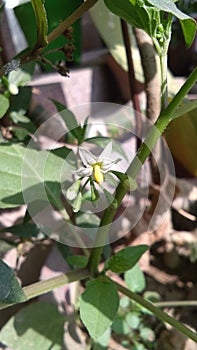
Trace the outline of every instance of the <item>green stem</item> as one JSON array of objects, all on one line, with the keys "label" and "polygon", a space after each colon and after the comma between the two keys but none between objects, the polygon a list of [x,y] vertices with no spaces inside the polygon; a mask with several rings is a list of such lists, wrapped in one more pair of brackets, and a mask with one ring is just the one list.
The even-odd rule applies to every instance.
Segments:
[{"label": "green stem", "polygon": [[118,290],[122,293],[130,298],[150,311],[158,318],[164,322],[166,322],[186,336],[196,342],[197,342],[197,334],[195,333],[187,327],[172,317],[165,313],[161,310],[148,301],[144,299],[139,295],[135,293],[116,282],[114,282],[116,285]]},{"label": "green stem", "polygon": [[165,308],[169,308],[173,307],[171,308],[180,307],[196,307],[197,305],[197,300],[187,300],[185,301],[171,301],[155,302],[154,305],[158,307]]},{"label": "green stem", "polygon": [[[27,299],[25,300],[29,300],[38,296],[46,293],[51,291],[56,288],[60,287],[64,285],[72,282],[81,280],[85,279],[89,277],[89,273],[88,270],[83,268],[75,271],[71,271],[67,273],[60,275],[44,281],[40,281],[25,287],[23,287],[23,290],[25,294]],[[0,306],[0,310],[1,310],[10,306],[15,305],[13,304],[1,304]]]},{"label": "green stem", "polygon": [[161,111],[166,109],[165,108],[167,107],[168,103],[168,93],[167,76],[167,54],[160,54],[159,57],[160,61],[161,79]]},{"label": "green stem", "polygon": [[[147,158],[150,154],[157,141],[168,125],[173,118],[173,114],[191,88],[197,80],[197,68],[195,68],[184,84],[179,91],[174,97],[169,104],[166,109],[161,112],[157,120],[153,126],[150,130],[145,140],[140,147],[134,159],[128,169],[127,174],[134,179],[135,179],[139,171]],[[108,207],[105,211],[102,218],[95,243],[95,248],[92,249],[89,259],[88,266],[91,275],[96,275],[98,272],[98,267],[101,257],[102,251],[106,241],[106,236],[109,230],[109,226],[112,221],[117,210],[117,208]],[[120,182],[116,190],[115,198],[117,202],[119,207],[127,191]]]},{"label": "green stem", "polygon": [[90,8],[94,6],[98,0],[88,0],[84,2],[83,1],[82,5],[78,7],[76,11],[75,11],[55,28],[48,36],[47,41],[48,39],[48,43],[50,43],[63,34],[65,30],[78,20],[83,14],[83,13],[87,12]]}]

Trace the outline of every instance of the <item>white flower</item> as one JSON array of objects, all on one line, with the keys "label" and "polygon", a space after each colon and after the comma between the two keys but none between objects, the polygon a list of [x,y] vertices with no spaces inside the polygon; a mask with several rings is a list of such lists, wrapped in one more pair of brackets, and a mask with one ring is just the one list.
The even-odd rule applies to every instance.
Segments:
[{"label": "white flower", "polygon": [[113,160],[111,159],[112,149],[112,142],[110,142],[98,157],[95,156],[89,151],[84,148],[80,147],[79,150],[79,154],[81,159],[84,166],[79,169],[80,170],[73,171],[73,175],[74,174],[82,178],[83,177],[88,177],[93,176],[93,179],[99,184],[101,184],[104,180],[104,174],[110,171],[113,165],[118,163],[121,159],[117,159]]}]

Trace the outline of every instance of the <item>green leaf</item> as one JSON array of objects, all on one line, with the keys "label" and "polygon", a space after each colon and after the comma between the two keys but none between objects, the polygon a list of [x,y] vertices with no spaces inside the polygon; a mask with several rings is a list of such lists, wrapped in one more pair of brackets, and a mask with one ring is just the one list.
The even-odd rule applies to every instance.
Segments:
[{"label": "green leaf", "polygon": [[105,4],[113,13],[127,21],[129,24],[135,27],[140,28],[144,30],[150,35],[151,35],[156,32],[155,31],[158,23],[159,18],[158,15],[158,11],[153,7],[147,4],[146,1],[140,0],[135,1],[127,0],[121,1],[123,0],[104,0]]},{"label": "green leaf", "polygon": [[106,276],[101,276],[89,282],[88,283],[85,292],[81,295],[80,300],[80,314],[82,321],[86,327],[90,335],[93,339],[97,339],[105,333],[112,323],[116,314],[118,310],[119,303],[119,299],[116,287],[114,283]]},{"label": "green leaf", "polygon": [[78,267],[82,268],[86,266],[88,261],[88,257],[87,256],[77,255],[71,255],[66,258],[66,260],[69,265]]},{"label": "green leaf", "polygon": [[112,329],[115,333],[119,334],[123,334],[125,335],[129,334],[131,330],[130,329],[126,321],[125,320],[125,319],[118,315],[119,316],[116,316],[112,325]]},{"label": "green leaf", "polygon": [[111,333],[110,327],[102,336],[98,338],[96,342],[95,342],[93,346],[93,350],[102,350],[106,349],[107,350],[108,348],[108,344],[110,339]]},{"label": "green leaf", "polygon": [[40,228],[35,224],[27,223],[22,223],[24,224],[20,224],[9,227],[4,228],[0,230],[0,232],[9,232],[16,236],[25,238],[36,237],[41,234],[43,238],[43,234]]},{"label": "green leaf", "polygon": [[146,341],[153,342],[155,339],[155,335],[152,329],[148,328],[149,327],[145,327],[140,330],[140,335],[142,339]]},{"label": "green leaf", "polygon": [[65,317],[61,314],[59,312],[56,305],[51,303],[37,302],[29,305],[21,310],[9,320],[5,326],[1,329],[0,335],[1,341],[9,347],[13,348],[15,350],[33,350],[37,349],[48,350],[61,350],[63,347],[63,340],[64,328]]},{"label": "green leaf", "polygon": [[[0,174],[1,178],[0,189],[0,208],[15,207],[24,203],[24,198],[28,198],[31,202],[40,200],[45,201],[47,205],[47,198],[45,194],[45,191],[55,207],[61,209],[63,205],[60,198],[60,194],[61,190],[59,182],[62,167],[64,163],[64,159],[48,151],[41,151],[31,148],[28,149],[18,144],[2,143],[0,146]],[[23,176],[23,181],[21,181],[21,173]]]},{"label": "green leaf", "polygon": [[183,104],[178,107],[174,113],[171,118],[172,120],[178,118],[191,111],[197,108],[197,100],[193,100],[195,101],[184,101]]},{"label": "green leaf", "polygon": [[124,309],[128,308],[130,305],[130,300],[127,296],[123,296],[125,297],[120,298],[120,307]]},{"label": "green leaf", "polygon": [[8,98],[1,94],[0,95],[0,119],[4,116],[9,108],[10,103]]},{"label": "green leaf", "polygon": [[130,313],[126,314],[126,322],[128,323],[129,327],[130,327],[135,330],[136,328],[137,330],[140,324],[140,320],[141,321],[138,313],[132,312],[128,312]]},{"label": "green leaf", "polygon": [[142,292],[145,288],[146,284],[144,275],[140,268],[138,264],[135,265],[135,266],[124,274],[124,279],[127,285],[132,291],[137,292]]},{"label": "green leaf", "polygon": [[34,12],[36,20],[37,34],[37,40],[35,46],[35,50],[45,47],[48,43],[47,39],[48,25],[47,16],[46,11],[44,6],[45,0],[31,0],[31,2]]},{"label": "green leaf", "polygon": [[[23,86],[19,94],[15,95],[11,95],[10,102],[10,112],[17,112],[22,110],[27,111],[29,110],[31,100],[32,96],[32,87],[30,86]],[[22,105],[22,109],[21,107]]]},{"label": "green leaf", "polygon": [[165,12],[170,13],[179,19],[181,24],[186,44],[189,47],[192,43],[194,39],[196,31],[196,24],[195,20],[178,9],[175,4],[173,0],[169,0],[165,1],[161,0],[148,0],[149,3],[154,6],[160,10]]},{"label": "green leaf", "polygon": [[109,259],[109,260],[106,264],[106,268],[109,269],[114,272],[118,273],[122,273],[126,271],[131,269],[140,259],[143,254],[147,251],[148,247],[147,245],[137,245],[139,246],[127,247],[120,251]]},{"label": "green leaf", "polygon": [[7,304],[18,303],[26,301],[26,297],[17,279],[14,274],[13,270],[6,264],[1,260],[0,261],[0,303]]}]

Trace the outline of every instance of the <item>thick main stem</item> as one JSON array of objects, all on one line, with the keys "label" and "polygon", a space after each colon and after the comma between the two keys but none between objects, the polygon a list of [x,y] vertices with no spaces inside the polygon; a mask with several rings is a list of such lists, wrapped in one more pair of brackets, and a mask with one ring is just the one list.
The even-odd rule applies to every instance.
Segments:
[{"label": "thick main stem", "polygon": [[[140,147],[134,159],[127,170],[127,174],[131,177],[135,179],[139,171],[147,158],[150,154],[157,141],[168,125],[173,118],[173,114],[191,88],[197,80],[197,69],[196,67],[187,80],[178,92],[171,101],[167,108],[161,112],[155,124],[151,129],[148,134],[145,140]],[[109,226],[111,223],[117,210],[117,208],[108,207],[105,211],[101,221],[100,226],[95,244],[95,248],[92,249],[89,259],[88,266],[89,270],[92,275],[96,275],[98,271],[98,266],[101,258],[103,247],[106,241],[106,236],[109,230]],[[123,198],[127,192],[127,191],[120,182],[116,190],[115,198],[117,202],[119,207]]]},{"label": "thick main stem", "polygon": [[165,110],[168,104],[168,94],[167,77],[167,54],[165,53],[159,55],[160,60],[161,78],[161,111]]}]

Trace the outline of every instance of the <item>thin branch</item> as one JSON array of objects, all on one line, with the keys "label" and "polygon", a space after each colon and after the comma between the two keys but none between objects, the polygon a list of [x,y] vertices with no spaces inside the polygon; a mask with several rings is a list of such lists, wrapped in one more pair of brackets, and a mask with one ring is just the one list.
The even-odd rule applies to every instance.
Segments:
[{"label": "thin branch", "polygon": [[[74,271],[71,271],[67,273],[60,275],[44,281],[40,281],[25,287],[23,287],[23,290],[26,296],[27,300],[29,300],[38,296],[46,293],[51,291],[56,288],[60,287],[66,284],[85,279],[89,277],[89,272],[85,268]],[[0,310],[7,308],[14,305],[15,304],[0,304]]]},{"label": "thin branch", "polygon": [[94,6],[98,0],[88,0],[84,2],[83,2],[81,6],[78,7],[76,11],[75,11],[55,28],[47,37],[48,43],[50,43],[60,36],[60,35],[64,33],[64,31],[80,18],[83,14],[83,13],[87,12],[90,8]]},{"label": "thin branch", "polygon": [[120,284],[116,282],[114,282],[116,285],[118,290],[122,293],[127,296],[153,313],[158,318],[164,322],[168,323],[169,324],[174,328],[176,329],[189,338],[196,342],[197,342],[197,334],[195,333],[187,327],[172,317],[165,313],[154,305],[145,299],[144,299],[139,295],[126,288]]}]

